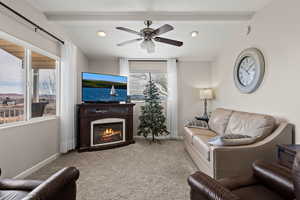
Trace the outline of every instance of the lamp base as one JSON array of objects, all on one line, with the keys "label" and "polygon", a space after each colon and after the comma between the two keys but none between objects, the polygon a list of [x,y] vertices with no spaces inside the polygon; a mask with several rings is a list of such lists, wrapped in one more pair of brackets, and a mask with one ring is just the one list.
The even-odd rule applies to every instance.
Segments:
[{"label": "lamp base", "polygon": [[205,112],[202,117],[203,119],[207,119],[208,121],[209,118],[207,113]]},{"label": "lamp base", "polygon": [[202,117],[194,117],[198,120],[200,120],[208,122],[209,120],[209,118],[207,112],[207,99],[204,99],[204,112]]}]

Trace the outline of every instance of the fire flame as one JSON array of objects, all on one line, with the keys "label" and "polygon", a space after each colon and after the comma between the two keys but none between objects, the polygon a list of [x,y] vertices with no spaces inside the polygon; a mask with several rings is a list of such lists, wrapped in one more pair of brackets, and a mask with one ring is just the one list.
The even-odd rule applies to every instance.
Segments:
[{"label": "fire flame", "polygon": [[105,138],[110,137],[114,135],[120,134],[121,136],[121,131],[116,131],[111,128],[108,128],[103,132],[102,137]]}]

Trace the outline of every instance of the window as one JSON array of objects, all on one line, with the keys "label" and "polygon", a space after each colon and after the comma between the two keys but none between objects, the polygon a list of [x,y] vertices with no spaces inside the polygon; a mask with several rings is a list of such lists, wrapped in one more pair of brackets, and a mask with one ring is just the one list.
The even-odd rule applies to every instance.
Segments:
[{"label": "window", "polygon": [[51,115],[56,115],[56,60],[53,59],[35,52],[32,52],[31,56],[32,70],[32,93],[31,116],[32,118]]},{"label": "window", "polygon": [[166,62],[158,61],[147,61],[149,62],[143,61],[130,61],[129,64],[129,72],[130,70],[129,79],[129,92],[131,100],[141,101],[145,99],[144,98],[143,92],[145,88],[146,85],[150,79],[150,75],[151,73],[151,78],[159,89],[162,99],[166,99],[167,95],[168,95],[167,88],[167,69]]},{"label": "window", "polygon": [[0,94],[0,125],[3,125],[15,122],[31,120],[31,118],[51,116],[57,114],[56,102],[57,94],[57,69],[59,65],[58,58],[49,55],[48,53],[33,47],[5,34],[0,32]]},{"label": "window", "polygon": [[22,47],[1,39],[0,40],[0,124],[20,121],[24,120],[24,112],[25,108],[24,106],[25,94],[26,88],[24,87],[25,83],[25,76],[24,63],[25,49]]}]

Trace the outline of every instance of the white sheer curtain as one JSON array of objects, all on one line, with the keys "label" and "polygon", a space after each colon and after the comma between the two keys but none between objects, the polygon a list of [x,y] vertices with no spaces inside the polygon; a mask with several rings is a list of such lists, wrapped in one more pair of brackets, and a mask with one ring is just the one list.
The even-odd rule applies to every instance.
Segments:
[{"label": "white sheer curtain", "polygon": [[[125,76],[129,77],[129,60],[126,58],[120,58],[119,60],[120,74],[121,76]],[[127,93],[129,96],[129,90],[128,88]],[[129,89],[129,80],[127,86]]]},{"label": "white sheer curtain", "polygon": [[61,52],[61,103],[60,112],[61,110],[60,117],[60,153],[66,153],[71,150],[75,149],[76,140],[75,121],[75,109],[77,97],[77,72],[76,65],[77,67],[76,59],[77,47],[70,42],[66,41],[65,45],[62,45]]},{"label": "white sheer curtain", "polygon": [[178,136],[178,93],[177,74],[177,66],[176,59],[168,59],[167,62],[167,67],[168,87],[168,91],[167,110],[167,123],[168,129],[170,132],[170,137],[173,138],[177,138]]}]

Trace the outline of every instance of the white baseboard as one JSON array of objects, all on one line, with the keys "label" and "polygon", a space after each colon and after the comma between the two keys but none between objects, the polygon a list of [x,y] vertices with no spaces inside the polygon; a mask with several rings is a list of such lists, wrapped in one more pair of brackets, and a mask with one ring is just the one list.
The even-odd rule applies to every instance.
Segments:
[{"label": "white baseboard", "polygon": [[35,172],[43,167],[56,159],[60,156],[60,153],[56,153],[58,154],[55,154],[44,160],[30,168],[26,170],[14,177],[14,179],[23,179]]},{"label": "white baseboard", "polygon": [[[168,140],[183,140],[183,136],[172,137],[170,136],[160,136],[155,138],[163,140],[165,139]],[[134,138],[143,139],[146,137],[143,136],[136,136],[138,135],[134,136]],[[147,138],[150,139],[152,138],[152,136],[148,136]]]}]

